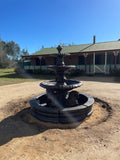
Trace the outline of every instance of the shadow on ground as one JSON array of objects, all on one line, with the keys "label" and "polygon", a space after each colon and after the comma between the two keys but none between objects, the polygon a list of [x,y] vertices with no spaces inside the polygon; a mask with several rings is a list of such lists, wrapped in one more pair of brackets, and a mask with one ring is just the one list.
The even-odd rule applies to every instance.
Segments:
[{"label": "shadow on ground", "polygon": [[[58,128],[61,129],[66,129],[75,128],[79,126],[82,122],[81,122],[76,125],[71,126],[65,125],[61,127],[61,125],[60,124],[52,125],[48,123],[46,126],[46,123],[42,123],[34,118],[35,117],[31,116],[30,111],[29,103],[30,102],[26,101],[21,102],[23,103],[19,102],[17,107],[15,104],[16,103],[11,104],[7,110],[8,113],[13,113],[13,116],[10,116],[6,118],[0,122],[0,146],[1,146],[7,143],[13,139],[13,138],[17,138],[31,136],[36,135],[42,133],[47,130],[52,129]],[[100,104],[101,108],[106,109],[102,111],[104,112],[107,111],[108,115],[107,113],[105,117],[100,118],[96,121],[94,118],[94,116],[95,112],[94,111],[93,118],[95,121],[93,126],[101,123],[107,121],[107,120],[112,114],[112,108],[105,102],[97,98],[95,98],[95,101]],[[92,123],[89,123],[88,125],[92,127]],[[16,110],[16,108],[19,108],[19,110]],[[28,108],[23,108],[23,107],[27,107]],[[85,129],[84,126],[83,128]]]},{"label": "shadow on ground", "polygon": [[29,115],[30,108],[26,108],[28,109],[24,109],[16,114],[17,115],[11,116],[10,116],[6,118],[2,121],[0,123],[0,146],[3,145],[8,142],[14,138],[19,137],[31,136],[42,133],[43,132],[48,129],[50,128],[47,127],[42,125],[36,124],[29,122],[31,123],[26,122],[28,123],[25,122],[27,117],[24,116]]},{"label": "shadow on ground", "polygon": [[70,129],[78,127],[82,122],[76,123],[78,124],[68,125],[56,124],[41,122],[32,116],[30,112],[30,107],[22,110],[16,114],[12,116],[10,116],[6,118],[0,122],[0,146],[1,146],[7,143],[13,139],[13,138],[17,138],[31,136],[39,134],[47,130],[52,129]]}]

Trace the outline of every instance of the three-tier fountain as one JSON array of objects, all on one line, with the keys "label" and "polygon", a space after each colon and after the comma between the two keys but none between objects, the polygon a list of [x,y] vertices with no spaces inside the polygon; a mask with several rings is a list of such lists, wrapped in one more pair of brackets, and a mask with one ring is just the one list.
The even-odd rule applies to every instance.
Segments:
[{"label": "three-tier fountain", "polygon": [[36,118],[41,121],[46,122],[65,124],[71,124],[80,122],[86,118],[88,116],[90,116],[93,111],[93,107],[94,99],[90,96],[71,89],[73,89],[82,86],[82,82],[75,80],[69,80],[65,77],[64,72],[75,67],[76,66],[70,65],[65,65],[64,60],[64,56],[70,56],[67,54],[63,54],[61,53],[62,47],[59,45],[57,48],[58,52],[59,53],[54,56],[57,56],[57,64],[48,66],[48,69],[52,70],[56,72],[56,79],[54,80],[45,81],[41,83],[40,82],[40,86],[46,89],[46,93],[41,94],[36,96],[31,100],[30,99],[31,110],[31,114]]}]

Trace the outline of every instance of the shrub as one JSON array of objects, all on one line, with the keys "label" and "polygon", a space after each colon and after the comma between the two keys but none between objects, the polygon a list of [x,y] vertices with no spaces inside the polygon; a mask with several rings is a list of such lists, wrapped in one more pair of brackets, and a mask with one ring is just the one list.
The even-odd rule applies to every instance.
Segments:
[{"label": "shrub", "polygon": [[73,69],[71,70],[66,74],[69,76],[78,76],[85,75],[85,71],[83,70],[77,69]]},{"label": "shrub", "polygon": [[116,68],[111,69],[111,67],[109,73],[110,71],[110,75],[115,76],[120,76],[120,69]]},{"label": "shrub", "polygon": [[19,65],[18,64],[16,65],[14,70],[16,74],[24,74],[25,72],[23,68]]},{"label": "shrub", "polygon": [[48,70],[36,69],[32,71],[34,72],[32,73],[43,75],[55,75],[55,72]]}]

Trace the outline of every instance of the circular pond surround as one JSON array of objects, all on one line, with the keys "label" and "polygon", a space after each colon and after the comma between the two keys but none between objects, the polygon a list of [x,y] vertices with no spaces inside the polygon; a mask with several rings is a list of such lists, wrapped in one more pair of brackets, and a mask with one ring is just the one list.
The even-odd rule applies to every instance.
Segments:
[{"label": "circular pond surround", "polygon": [[53,107],[54,108],[48,106],[46,102],[47,102],[47,95],[45,94],[41,94],[37,96],[35,96],[31,101],[30,99],[31,110],[31,114],[39,120],[44,122],[61,123],[65,124],[72,123],[76,123],[81,121],[92,114],[93,110],[92,106],[94,102],[94,99],[90,96],[85,94],[79,93],[79,105],[72,107],[63,107],[59,106]]}]

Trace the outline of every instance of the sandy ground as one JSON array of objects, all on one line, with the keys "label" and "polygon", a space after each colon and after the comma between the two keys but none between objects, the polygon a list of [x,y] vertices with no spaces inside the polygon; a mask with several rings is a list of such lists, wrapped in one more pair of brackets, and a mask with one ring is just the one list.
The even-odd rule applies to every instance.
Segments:
[{"label": "sandy ground", "polygon": [[[33,124],[27,108],[31,106],[29,106],[29,100],[34,96],[40,93],[45,92],[45,90],[39,87],[39,82],[30,82],[26,83],[3,86],[0,87],[0,160],[64,160],[120,160],[120,83],[113,83],[113,78],[99,78],[101,77],[94,78],[89,77],[87,82],[86,78],[82,77],[81,79],[84,85],[77,89],[78,90],[83,93],[87,93],[96,98],[96,101],[94,105],[94,110],[93,114],[82,123],[78,127],[70,129],[63,129],[46,126],[41,124],[37,124],[33,118]],[[99,99],[106,102],[112,109],[108,110],[103,106],[107,104],[98,100]]]}]

